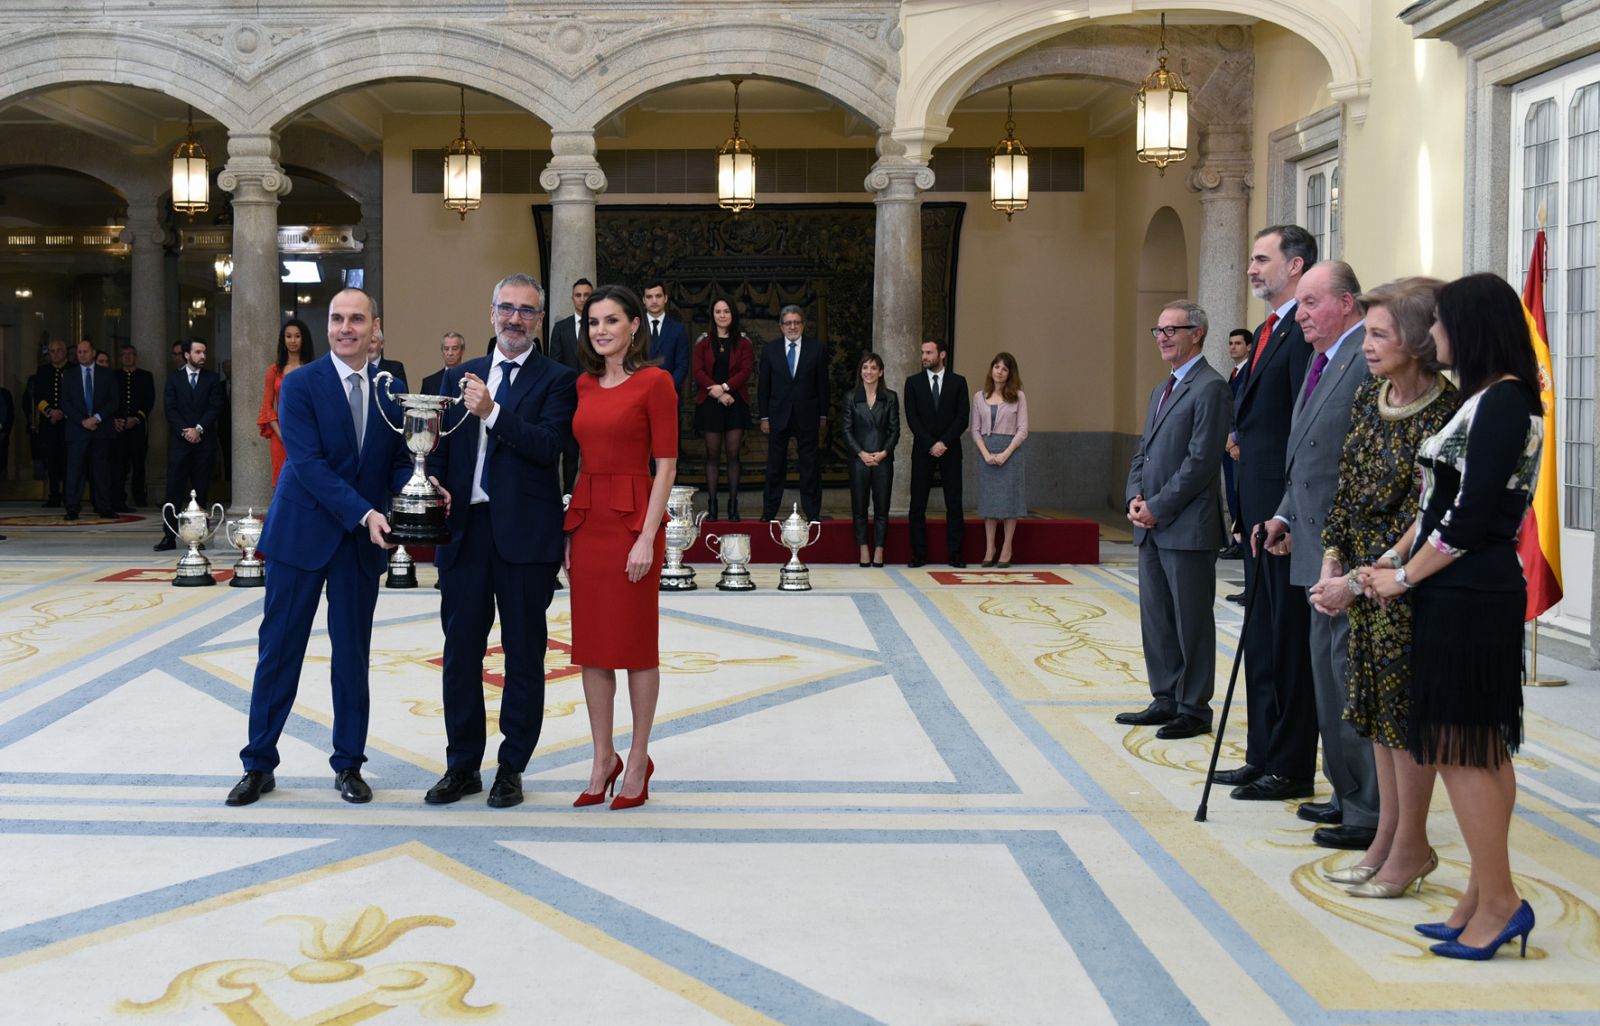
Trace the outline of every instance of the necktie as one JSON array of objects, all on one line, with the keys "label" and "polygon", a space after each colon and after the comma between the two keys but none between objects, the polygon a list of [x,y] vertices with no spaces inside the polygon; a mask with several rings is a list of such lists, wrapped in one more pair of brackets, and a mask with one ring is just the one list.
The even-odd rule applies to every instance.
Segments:
[{"label": "necktie", "polygon": [[364,432],[364,412],[363,397],[360,372],[352,371],[348,376],[349,389],[348,398],[357,445],[358,455],[362,447]]},{"label": "necktie", "polygon": [[1327,356],[1322,353],[1317,353],[1313,361],[1305,385],[1300,405],[1303,408],[1315,390],[1322,374],[1329,361]]},{"label": "necktie", "polygon": [[85,366],[83,372],[83,385],[86,403],[86,407],[92,414],[94,405],[93,396],[93,390],[92,367]]},{"label": "necktie", "polygon": [[659,340],[660,334],[660,321],[656,319],[650,319],[651,331],[651,340],[653,346]]},{"label": "necktie", "polygon": [[932,374],[931,392],[934,405],[937,406],[939,401],[941,392],[940,383],[941,374],[937,373]]},{"label": "necktie", "polygon": [[[518,365],[511,360],[503,360],[497,365],[502,377],[495,391],[494,402],[498,405],[503,405],[508,402],[512,376]],[[487,437],[484,462],[479,481],[480,486],[485,494],[489,494],[488,479],[489,457],[495,448],[495,439],[492,434]]]},{"label": "necktie", "polygon": [[1275,327],[1279,320],[1279,315],[1275,311],[1270,314],[1259,335],[1250,368],[1253,371],[1258,363]]},{"label": "necktie", "polygon": [[1176,374],[1171,374],[1168,378],[1156,411],[1158,415],[1164,407],[1165,403],[1169,398],[1178,379]]},{"label": "necktie", "polygon": [[192,389],[197,388],[198,372],[192,369],[189,372],[189,382]]},{"label": "necktie", "polygon": [[797,368],[797,357],[798,343],[794,341],[789,341],[788,346],[787,359],[789,371],[792,379],[795,376]]},{"label": "necktie", "polygon": [[1233,368],[1230,374],[1229,383],[1231,384],[1236,380],[1240,373],[1241,368],[1237,366]]}]

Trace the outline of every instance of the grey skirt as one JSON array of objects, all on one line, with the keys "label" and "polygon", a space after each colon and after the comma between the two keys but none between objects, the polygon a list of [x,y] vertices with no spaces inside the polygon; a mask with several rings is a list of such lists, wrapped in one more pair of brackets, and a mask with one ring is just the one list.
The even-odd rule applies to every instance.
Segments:
[{"label": "grey skirt", "polygon": [[[978,464],[978,516],[988,519],[1006,519],[1026,516],[1024,449],[1019,447],[1002,466],[994,466],[985,461]],[[1008,434],[989,434],[981,438],[990,453],[1002,452],[1010,443],[1013,436]]]}]

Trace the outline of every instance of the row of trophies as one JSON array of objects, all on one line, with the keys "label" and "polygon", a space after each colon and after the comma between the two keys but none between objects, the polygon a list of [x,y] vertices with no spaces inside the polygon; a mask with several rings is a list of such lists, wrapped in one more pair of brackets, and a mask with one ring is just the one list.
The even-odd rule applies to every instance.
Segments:
[{"label": "row of trophies", "polygon": [[[395,394],[393,375],[381,371],[373,380],[403,412],[403,424],[394,424],[381,402],[378,409],[390,428],[401,434],[414,463],[412,474],[400,491],[391,498],[389,539],[398,545],[390,557],[389,588],[416,588],[415,565],[405,546],[447,544],[451,538],[446,523],[447,503],[426,474],[426,459],[445,436],[465,422],[464,416],[448,429],[440,426],[449,407],[462,401],[461,395]],[[659,585],[662,591],[695,591],[695,570],[683,563],[684,552],[695,544],[708,513],[694,511],[694,487],[674,486],[668,496],[665,526],[665,560]],[[182,587],[214,585],[210,563],[198,550],[225,521],[225,511],[219,502],[209,513],[200,507],[193,491],[189,505],[179,512],[170,501],[162,509],[163,520],[189,549],[178,561],[173,584]],[[799,552],[819,539],[822,523],[803,519],[796,506],[788,518],[769,523],[769,537],[790,551],[789,561],[780,569],[779,591],[811,591],[808,567],[799,559]],[[227,522],[226,538],[242,553],[230,582],[235,588],[264,586],[264,563],[256,552],[263,524],[250,508],[245,517]],[[750,591],[756,588],[748,568],[751,552],[749,534],[707,534],[706,542],[714,546],[723,569],[716,588],[726,591]]]}]

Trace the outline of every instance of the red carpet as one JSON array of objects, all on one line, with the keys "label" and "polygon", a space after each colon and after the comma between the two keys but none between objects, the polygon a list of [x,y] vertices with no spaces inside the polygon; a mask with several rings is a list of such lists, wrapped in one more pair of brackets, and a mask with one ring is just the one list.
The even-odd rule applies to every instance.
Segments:
[{"label": "red carpet", "polygon": [[[1091,520],[1027,518],[1018,521],[1013,544],[1013,562],[1017,564],[1097,564],[1099,525]],[[787,561],[788,551],[771,539],[776,530],[767,522],[747,519],[739,522],[707,520],[695,545],[686,554],[686,561],[696,564],[716,563],[716,557],[705,544],[706,534],[743,533],[751,535],[752,563],[763,564]],[[799,557],[808,564],[857,564],[860,558],[850,519],[825,519],[818,542],[802,550]],[[905,565],[911,554],[908,522],[903,518],[891,518],[885,552],[885,563]],[[981,519],[967,519],[962,551],[967,562],[975,567],[984,555],[984,526]],[[946,524],[930,517],[927,528],[929,566],[942,565],[946,558]]]}]

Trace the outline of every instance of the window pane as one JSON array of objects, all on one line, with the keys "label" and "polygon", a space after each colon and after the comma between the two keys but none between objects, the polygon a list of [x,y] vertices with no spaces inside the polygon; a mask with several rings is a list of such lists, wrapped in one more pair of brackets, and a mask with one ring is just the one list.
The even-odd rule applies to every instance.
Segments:
[{"label": "window pane", "polygon": [[[1594,485],[1593,476],[1595,403],[1594,399],[1597,223],[1600,214],[1600,84],[1591,84],[1576,91],[1568,108],[1566,176],[1567,221],[1560,250],[1552,253],[1552,262],[1564,262],[1565,309],[1557,315],[1546,309],[1553,365],[1557,373],[1556,391],[1561,400],[1557,429],[1564,455],[1563,488],[1568,527],[1593,530]],[[1548,307],[1558,273],[1552,267],[1546,295]]]}]

